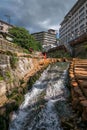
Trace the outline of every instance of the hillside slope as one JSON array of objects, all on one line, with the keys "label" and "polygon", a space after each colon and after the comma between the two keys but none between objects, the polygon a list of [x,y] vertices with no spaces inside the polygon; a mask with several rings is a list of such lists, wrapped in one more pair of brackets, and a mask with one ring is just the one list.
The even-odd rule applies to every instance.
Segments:
[{"label": "hillside slope", "polygon": [[83,43],[82,43],[78,45],[74,46],[74,57],[85,59],[87,58],[87,42]]}]

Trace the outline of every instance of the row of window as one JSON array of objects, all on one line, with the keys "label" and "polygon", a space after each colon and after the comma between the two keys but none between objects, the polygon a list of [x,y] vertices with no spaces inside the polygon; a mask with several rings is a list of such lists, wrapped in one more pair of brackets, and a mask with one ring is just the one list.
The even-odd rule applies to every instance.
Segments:
[{"label": "row of window", "polygon": [[[77,11],[73,16],[73,20],[75,18],[81,13],[85,10],[87,9],[87,4],[85,2],[83,7],[80,8],[82,9],[78,9],[78,13]],[[69,19],[71,15],[72,17],[72,12],[69,17]]]},{"label": "row of window", "polygon": [[[79,20],[79,24],[81,24],[84,19],[87,18],[87,16],[85,17],[86,14],[87,14],[87,10],[84,11],[84,7],[81,8],[79,12],[82,13],[78,16],[78,13],[75,14],[77,18],[74,21],[72,21],[72,23],[71,24],[74,24],[77,21]],[[71,19],[70,20],[68,20],[68,22],[63,25],[62,25],[62,27],[61,27],[60,32],[62,32],[65,31],[68,27],[66,27],[67,24],[69,26],[70,23],[70,20],[73,20],[75,18],[71,17]],[[83,11],[84,11],[84,12]],[[86,11],[86,12],[85,12]],[[77,16],[78,16],[78,17]]]},{"label": "row of window", "polygon": [[80,14],[85,8],[86,7],[82,7],[79,11]]},{"label": "row of window", "polygon": [[[81,23],[84,22],[85,18],[82,18],[81,20],[77,21],[77,23],[75,23],[75,25],[72,24],[67,27],[65,29],[61,30],[61,32],[60,33],[63,34],[64,32],[66,33],[69,32],[70,30],[72,30],[77,27],[78,25],[80,25]],[[87,19],[87,16],[86,16],[86,19]],[[67,29],[69,30],[67,31]],[[69,29],[68,28],[69,28]],[[67,31],[67,32],[66,31]]]},{"label": "row of window", "polygon": [[[79,28],[79,30],[77,27],[75,30],[71,30],[71,33],[69,29],[66,33],[61,34],[63,35],[60,34],[60,37],[62,37],[68,34],[69,33],[74,34],[75,33],[79,33],[77,34],[81,33],[81,31],[85,30],[84,31],[87,29],[87,22],[85,27],[85,24],[82,24]],[[79,31],[80,30],[80,33]]]},{"label": "row of window", "polygon": [[59,39],[63,42],[66,42],[74,39],[80,36],[86,32],[87,32],[87,28],[85,31],[84,29],[79,33],[78,33],[78,29],[76,30],[77,32],[74,33],[73,31],[72,33],[65,36],[61,39],[61,38]]},{"label": "row of window", "polygon": [[[67,37],[66,39],[66,37],[60,40],[61,43],[67,43],[77,38],[79,36],[75,35],[75,37],[71,38],[73,37]],[[81,36],[83,34],[82,32]]]},{"label": "row of window", "polygon": [[[64,24],[63,26],[62,24],[62,26],[59,32],[60,32],[60,37],[63,38],[64,41],[64,38],[62,37],[66,37],[64,36],[68,35],[70,36],[72,34],[77,36],[86,31],[87,31],[87,27],[86,30],[84,27],[86,23],[86,26],[87,24],[86,20],[87,22],[87,4],[86,2],[83,6],[83,7],[80,8],[73,16],[69,17],[69,18]],[[71,32],[71,30],[75,31],[70,34],[68,33]],[[83,22],[84,24],[82,24]],[[78,31],[80,30],[80,32]],[[79,30],[78,29],[79,27]]]}]

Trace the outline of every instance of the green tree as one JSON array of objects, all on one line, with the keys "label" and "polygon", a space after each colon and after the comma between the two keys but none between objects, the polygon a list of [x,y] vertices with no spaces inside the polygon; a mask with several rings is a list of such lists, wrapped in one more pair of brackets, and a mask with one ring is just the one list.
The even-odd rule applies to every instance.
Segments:
[{"label": "green tree", "polygon": [[29,48],[33,48],[35,50],[42,50],[42,47],[40,43],[36,41],[32,35],[28,33],[30,32],[24,28],[20,27],[14,27],[10,29],[9,28],[9,32],[12,36],[13,34],[13,42],[24,48],[29,50]]}]

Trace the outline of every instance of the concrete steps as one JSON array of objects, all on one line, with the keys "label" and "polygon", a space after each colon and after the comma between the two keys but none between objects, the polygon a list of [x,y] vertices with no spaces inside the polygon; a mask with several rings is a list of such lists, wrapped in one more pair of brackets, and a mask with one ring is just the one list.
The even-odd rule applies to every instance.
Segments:
[{"label": "concrete steps", "polygon": [[69,71],[70,83],[71,87],[72,101],[72,105],[75,110],[79,111],[82,117],[83,121],[87,121],[87,60],[75,59],[74,58],[70,65]]}]

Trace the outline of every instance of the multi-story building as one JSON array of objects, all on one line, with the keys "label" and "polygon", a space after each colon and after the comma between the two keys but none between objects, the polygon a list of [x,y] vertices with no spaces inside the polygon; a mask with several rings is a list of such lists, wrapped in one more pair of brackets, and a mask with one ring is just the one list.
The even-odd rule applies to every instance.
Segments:
[{"label": "multi-story building", "polygon": [[37,41],[41,43],[43,48],[47,50],[48,49],[54,46],[55,46],[56,42],[56,31],[52,29],[49,29],[48,32],[42,31],[44,32],[40,32],[34,33],[32,34],[36,40]]},{"label": "multi-story building", "polygon": [[7,40],[12,41],[12,37],[14,37],[12,35],[8,33],[9,28],[15,27],[14,26],[4,21],[0,20],[0,38],[3,38]]},{"label": "multi-story building", "polygon": [[8,33],[8,29],[13,27],[14,26],[4,21],[0,20],[0,32]]},{"label": "multi-story building", "polygon": [[60,42],[60,44],[63,44],[68,45],[66,44],[73,40],[79,37],[85,33],[86,31],[87,33],[87,0],[78,0],[76,3],[71,9],[68,13],[64,18],[65,19],[61,22],[60,26],[61,25],[59,32]]}]

